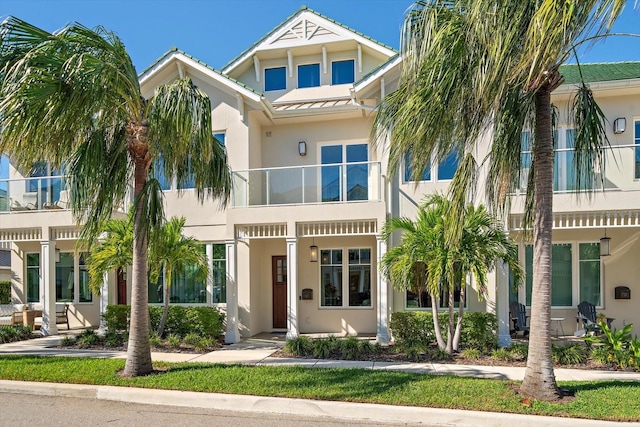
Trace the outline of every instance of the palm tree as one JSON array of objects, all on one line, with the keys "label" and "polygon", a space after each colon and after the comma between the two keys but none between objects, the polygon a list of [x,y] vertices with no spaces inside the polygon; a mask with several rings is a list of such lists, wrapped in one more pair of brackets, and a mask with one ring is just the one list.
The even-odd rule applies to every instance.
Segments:
[{"label": "palm tree", "polygon": [[100,239],[98,245],[92,245],[88,261],[89,283],[89,287],[94,294],[99,295],[103,284],[103,275],[107,272],[132,265],[133,253],[133,210],[131,210],[126,218],[114,218],[105,222],[103,230],[104,237]]},{"label": "palm tree", "polygon": [[146,375],[152,371],[149,335],[147,280],[147,246],[149,227],[159,223],[161,202],[157,182],[147,180],[149,170],[154,161],[162,159],[164,176],[177,176],[178,190],[193,178],[200,202],[207,197],[228,201],[230,189],[230,175],[224,150],[213,138],[210,99],[187,78],[159,87],[149,100],[143,97],[132,61],[120,39],[113,33],[101,27],[91,30],[76,23],[52,34],[11,16],[0,25],[0,152],[8,152],[18,165],[28,170],[35,161],[44,160],[58,166],[64,162],[71,177],[71,209],[77,221],[83,224],[83,240],[88,244],[94,240],[116,207],[121,206],[129,184],[133,181],[134,208],[131,313],[131,324],[124,376]]},{"label": "palm tree", "polygon": [[[416,2],[406,16],[401,43],[403,69],[398,89],[385,98],[376,116],[374,130],[378,138],[391,137],[390,167],[397,167],[406,152],[414,153],[411,166],[417,176],[432,156],[439,162],[454,148],[467,153],[487,129],[493,129],[492,149],[489,155],[488,194],[494,207],[508,211],[508,196],[520,180],[522,152],[521,135],[526,128],[532,135],[532,160],[527,189],[527,216],[533,223],[534,264],[530,347],[525,378],[520,390],[523,395],[539,399],[554,400],[562,396],[556,384],[551,358],[550,316],[551,254],[552,243],[553,151],[551,94],[563,81],[559,68],[578,45],[596,40],[605,35],[625,5],[625,0],[535,0],[511,1],[479,0],[427,0]],[[578,86],[571,107],[573,120],[577,130],[575,138],[576,175],[580,189],[587,190],[593,187],[594,171],[601,162],[606,139],[603,114],[598,107],[588,86],[584,83]],[[460,178],[459,183],[470,182]]]},{"label": "palm tree", "polygon": [[[383,272],[398,289],[426,289],[430,296],[436,338],[440,348],[450,353],[459,350],[460,336],[464,313],[466,280],[467,276],[473,276],[480,297],[486,296],[487,273],[492,270],[498,260],[502,259],[510,267],[516,284],[522,283],[523,271],[518,261],[517,246],[510,239],[500,223],[482,206],[467,205],[462,211],[457,210],[455,204],[441,195],[431,195],[419,208],[415,222],[407,218],[392,218],[385,224],[382,235],[387,238],[396,231],[402,231],[401,243],[390,250],[382,257],[381,266]],[[449,319],[447,327],[447,343],[444,343],[437,316],[438,300],[442,290],[448,294]],[[460,290],[457,322],[454,330],[454,292],[456,288]],[[460,232],[460,239],[452,239],[451,235]]]},{"label": "palm tree", "polygon": [[157,332],[159,336],[163,335],[168,313],[171,286],[173,273],[185,271],[189,268],[195,268],[196,279],[206,280],[209,270],[206,254],[202,250],[202,244],[194,238],[184,236],[183,231],[186,221],[184,217],[172,217],[169,221],[153,231],[151,236],[150,257],[150,278],[151,282],[157,282],[161,272],[163,273],[164,289],[164,309]]}]

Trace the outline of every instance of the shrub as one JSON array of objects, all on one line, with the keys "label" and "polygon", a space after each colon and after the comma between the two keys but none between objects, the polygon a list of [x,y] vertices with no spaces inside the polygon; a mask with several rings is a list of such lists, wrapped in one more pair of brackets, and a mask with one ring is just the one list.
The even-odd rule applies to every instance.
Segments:
[{"label": "shrub", "polygon": [[196,346],[200,340],[201,338],[198,334],[192,333],[188,333],[183,339],[185,343],[191,346]]},{"label": "shrub", "polygon": [[442,350],[438,348],[431,348],[427,353],[428,356],[430,360],[437,361],[448,361],[452,359],[452,355],[448,353],[444,350]]},{"label": "shrub", "polygon": [[631,349],[631,331],[634,324],[629,324],[620,330],[610,329],[604,321],[598,325],[602,332],[603,336],[585,336],[585,342],[589,345],[596,344],[596,348],[603,348],[606,350],[598,350],[597,356],[599,360],[606,359],[606,363],[610,363],[621,368],[625,368],[635,364],[634,350]]},{"label": "shrub", "polygon": [[573,343],[575,344],[561,345],[552,344],[552,359],[555,364],[562,365],[582,364],[586,362],[587,356],[587,347],[578,343]]},{"label": "shrub", "polygon": [[480,312],[469,312],[464,315],[463,320],[461,334],[461,348],[476,349],[485,354],[489,354],[493,350],[497,348],[497,319],[496,314]]},{"label": "shrub", "polygon": [[[420,348],[428,348],[435,339],[435,334],[433,326],[433,318],[431,313],[420,311],[406,311],[392,313],[390,325],[396,343],[401,351],[406,351],[415,347]],[[490,313],[474,312],[464,314],[461,332],[461,348],[473,348],[487,354],[497,347],[497,319],[495,315]],[[444,338],[446,341],[446,325],[448,321],[448,313],[439,313],[439,321]]]},{"label": "shrub", "polygon": [[518,361],[522,361],[527,359],[528,353],[528,344],[522,343],[514,343],[507,348],[510,354],[511,360]]},{"label": "shrub", "polygon": [[169,335],[167,339],[168,344],[173,348],[179,348],[181,344],[181,341],[179,336],[175,335],[171,334],[173,335]]},{"label": "shrub", "polygon": [[511,361],[512,359],[511,353],[508,348],[498,348],[493,351],[491,355],[494,359],[506,361]]},{"label": "shrub", "polygon": [[367,339],[362,339],[364,340],[360,340],[360,350],[362,355],[369,355],[374,353],[374,346],[371,342],[371,341]]},{"label": "shrub", "polygon": [[462,350],[461,355],[466,358],[469,359],[478,359],[482,356],[481,352],[477,349],[473,348],[470,348]]},{"label": "shrub", "polygon": [[157,334],[153,333],[152,333],[150,338],[149,339],[150,346],[155,347],[157,348],[162,346],[162,340]]},{"label": "shrub", "polygon": [[313,353],[314,357],[323,359],[331,357],[331,355],[335,353],[337,348],[336,343],[328,338],[320,339],[313,340]]},{"label": "shrub", "polygon": [[610,360],[610,355],[609,351],[606,347],[600,346],[596,346],[591,349],[590,358],[595,362],[603,365],[607,365],[613,362],[613,360]]},{"label": "shrub", "polygon": [[76,342],[75,337],[69,336],[64,336],[60,344],[61,346],[66,347],[75,345]]},{"label": "shrub", "polygon": [[213,339],[209,338],[200,338],[197,343],[194,345],[195,349],[202,351],[207,349],[213,346]]},{"label": "shrub", "polygon": [[11,302],[11,281],[0,281],[0,304],[10,304]]},{"label": "shrub", "polygon": [[359,358],[362,353],[362,348],[360,342],[357,338],[353,336],[349,336],[341,342],[341,352],[343,357],[349,360],[353,360]]},{"label": "shrub", "polygon": [[107,332],[104,338],[105,345],[108,347],[120,347],[124,345],[125,339],[125,335],[123,334],[118,333],[114,332]]},{"label": "shrub", "polygon": [[302,336],[298,336],[287,341],[283,349],[284,352],[291,355],[303,357],[312,354],[313,350],[313,344],[309,338]]},{"label": "shrub", "polygon": [[82,347],[88,347],[95,344],[99,343],[100,339],[93,329],[87,329],[82,332],[76,337],[76,343]]},{"label": "shrub", "polygon": [[130,310],[130,306],[126,305],[108,305],[105,312],[103,316],[105,320],[108,331],[113,332],[125,333],[128,332],[129,326]]}]

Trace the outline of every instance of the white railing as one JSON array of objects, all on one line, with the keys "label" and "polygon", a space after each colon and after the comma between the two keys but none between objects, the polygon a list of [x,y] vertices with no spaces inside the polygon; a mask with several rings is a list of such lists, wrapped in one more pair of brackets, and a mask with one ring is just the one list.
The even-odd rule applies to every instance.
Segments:
[{"label": "white railing", "polygon": [[234,207],[330,203],[344,203],[360,201],[381,201],[381,168],[379,162],[357,162],[355,163],[318,165],[310,166],[267,168],[236,171],[232,173],[233,185],[232,203]]},{"label": "white railing", "polygon": [[46,177],[25,178],[17,179],[0,179],[0,213],[27,211],[56,210],[65,209],[69,209],[69,192],[65,176],[50,176]]}]

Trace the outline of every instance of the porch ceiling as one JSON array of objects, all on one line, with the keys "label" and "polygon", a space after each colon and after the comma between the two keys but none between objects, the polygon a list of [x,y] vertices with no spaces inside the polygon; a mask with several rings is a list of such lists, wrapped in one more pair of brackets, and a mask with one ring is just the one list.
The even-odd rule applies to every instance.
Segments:
[{"label": "porch ceiling", "polygon": [[[553,229],[583,229],[608,228],[640,227],[640,210],[622,210],[620,211],[613,211],[575,212],[565,213],[559,212],[553,214]],[[510,215],[509,224],[509,231],[520,231],[524,230],[524,214]]]},{"label": "porch ceiling", "polygon": [[371,235],[378,235],[377,219],[369,219],[367,220],[333,221],[306,223],[301,223],[297,224],[297,237],[342,236]]}]

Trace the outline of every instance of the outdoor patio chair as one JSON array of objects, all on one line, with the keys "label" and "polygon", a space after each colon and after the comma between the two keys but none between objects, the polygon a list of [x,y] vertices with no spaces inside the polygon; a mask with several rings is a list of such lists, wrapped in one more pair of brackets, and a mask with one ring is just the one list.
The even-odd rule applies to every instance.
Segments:
[{"label": "outdoor patio chair", "polygon": [[55,321],[56,325],[59,324],[66,324],[68,330],[70,329],[69,325],[68,312],[68,305],[66,304],[56,304]]},{"label": "outdoor patio chair", "polygon": [[[582,327],[583,331],[593,331],[597,332],[600,331],[600,327],[598,326],[596,309],[595,305],[586,301],[582,301],[578,306],[578,312],[576,316],[576,322],[582,322]],[[606,317],[606,322],[608,327],[611,328],[611,324],[614,318]]]},{"label": "outdoor patio chair", "polygon": [[526,312],[526,308],[523,304],[516,302],[512,302],[510,305],[510,318],[513,323],[513,331],[516,336],[520,331],[524,336],[528,335],[530,328],[526,325],[527,317]]}]

